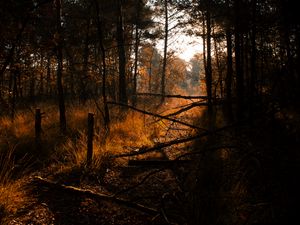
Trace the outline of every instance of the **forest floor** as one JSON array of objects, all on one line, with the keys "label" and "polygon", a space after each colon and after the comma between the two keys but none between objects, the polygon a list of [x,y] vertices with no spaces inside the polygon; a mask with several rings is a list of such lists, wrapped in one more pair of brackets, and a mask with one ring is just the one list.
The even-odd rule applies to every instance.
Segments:
[{"label": "forest floor", "polygon": [[[178,145],[138,156],[114,158],[113,156],[124,152],[131,153],[172,140],[183,137],[191,133],[191,129],[187,129],[172,122],[155,120],[131,114],[130,119],[125,119],[124,125],[115,125],[105,146],[96,141],[94,148],[96,155],[91,169],[86,167],[84,158],[86,153],[81,150],[85,148],[86,140],[83,136],[84,131],[78,131],[75,138],[64,140],[62,144],[54,140],[59,138],[52,134],[53,118],[48,118],[43,124],[45,130],[49,131],[42,145],[42,150],[33,150],[34,154],[40,155],[39,151],[46,151],[37,162],[33,162],[33,166],[29,165],[28,171],[14,179],[12,174],[8,172],[9,182],[5,180],[6,173],[1,174],[3,182],[0,191],[0,224],[73,224],[157,224],[184,223],[183,203],[181,197],[179,176],[183,176],[186,166],[184,168],[180,165],[170,165],[165,161],[174,159],[179,155],[188,151],[188,145]],[[2,123],[7,126],[7,131],[2,133],[3,137],[12,142],[18,143],[13,151],[17,154],[21,151],[30,151],[29,148],[34,148],[34,139],[23,134],[30,130],[26,121],[27,114],[16,119],[15,126],[3,119]],[[0,156],[1,171],[8,170],[12,171],[19,165],[14,162],[12,166],[6,165],[5,161],[11,161],[10,157]],[[129,160],[140,162],[140,160],[151,160],[149,165],[129,165]],[[195,110],[192,120],[196,118],[201,110]],[[50,161],[48,151],[57,152],[50,156]],[[0,147],[6,146],[6,142],[1,142]],[[77,117],[82,115],[76,108]],[[162,161],[162,165],[155,165],[156,162]],[[105,154],[101,148],[111,152]],[[145,120],[150,120],[146,122],[150,127],[145,127]],[[82,118],[75,118],[76,123]],[[171,113],[165,109],[163,113]],[[109,143],[113,138],[115,143]],[[58,154],[65,154],[65,157]],[[133,123],[137,123],[136,128]]]},{"label": "forest floor", "polygon": [[[69,164],[60,159],[54,163],[44,162],[38,167],[0,190],[1,195],[0,200],[4,199],[6,203],[0,203],[0,224],[59,224],[64,225],[95,224],[198,224],[199,220],[206,224],[283,224],[289,220],[295,219],[294,215],[294,205],[299,199],[299,186],[297,182],[299,175],[300,155],[299,150],[300,117],[298,113],[292,110],[288,111],[280,110],[272,119],[263,117],[250,126],[245,124],[231,127],[215,135],[212,140],[206,136],[189,145],[183,144],[171,146],[139,156],[123,157],[112,157],[121,153],[143,151],[146,147],[142,145],[136,146],[138,141],[123,143],[121,152],[105,155],[99,165],[95,168],[87,168],[82,162]],[[150,137],[155,139],[156,144],[191,136],[192,132],[174,123],[163,124],[164,132],[155,130]],[[222,118],[215,117],[219,128],[223,126]],[[175,161],[185,154],[185,158],[189,163]],[[118,134],[125,138],[124,130],[118,130]],[[174,164],[165,163],[166,160],[175,160]],[[148,160],[147,165],[139,160]],[[205,121],[201,120],[200,124],[205,126]],[[143,135],[136,130],[138,136]]]}]

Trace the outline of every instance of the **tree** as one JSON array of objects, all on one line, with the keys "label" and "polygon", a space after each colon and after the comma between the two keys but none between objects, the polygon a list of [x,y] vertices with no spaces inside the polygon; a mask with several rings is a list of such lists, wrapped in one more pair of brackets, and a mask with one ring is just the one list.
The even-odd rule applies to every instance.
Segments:
[{"label": "tree", "polygon": [[169,29],[169,23],[168,6],[168,1],[166,0],[164,0],[163,5],[164,3],[164,20],[165,18],[164,25],[164,42],[163,59],[162,71],[161,80],[161,96],[162,94],[161,103],[164,103],[165,89],[166,73],[167,59],[168,43]]},{"label": "tree", "polygon": [[102,95],[104,107],[104,124],[107,130],[109,130],[109,126],[110,120],[109,111],[107,103],[106,86],[106,75],[107,77],[106,70],[106,51],[104,47],[103,38],[103,30],[102,23],[99,6],[97,1],[95,0],[94,1],[94,2],[96,10],[96,17],[98,32],[99,45],[101,54],[102,64]]},{"label": "tree", "polygon": [[123,20],[123,7],[121,1],[119,0],[117,3],[117,25],[116,23],[117,31],[116,36],[118,48],[119,66],[119,101],[122,103],[127,104],[128,101],[126,85],[126,57],[125,46]]},{"label": "tree", "polygon": [[60,118],[60,128],[62,132],[62,133],[66,133],[66,125],[65,104],[63,87],[62,83],[63,63],[63,42],[62,21],[62,17],[61,19],[62,11],[62,0],[54,0],[54,5],[56,9],[56,32],[54,35],[55,42],[56,46],[57,68],[57,81],[58,99]]}]

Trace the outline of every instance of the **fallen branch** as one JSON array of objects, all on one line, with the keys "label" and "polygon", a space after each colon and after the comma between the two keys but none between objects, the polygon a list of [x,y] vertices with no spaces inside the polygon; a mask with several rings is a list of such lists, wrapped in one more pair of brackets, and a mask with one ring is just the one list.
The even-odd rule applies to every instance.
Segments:
[{"label": "fallen branch", "polygon": [[163,148],[178,144],[184,143],[195,140],[208,135],[211,132],[205,132],[205,133],[181,139],[177,139],[169,141],[170,142],[159,143],[157,144],[152,147],[145,148],[145,147],[142,148],[137,151],[129,153],[120,154],[112,156],[112,158],[128,157],[133,156],[139,155],[155,151],[159,150]]},{"label": "fallen branch", "polygon": [[189,160],[129,160],[128,162],[128,166],[134,166],[151,167],[168,167],[179,166],[189,164],[193,161]]},{"label": "fallen branch", "polygon": [[208,104],[207,103],[203,103],[195,102],[197,103],[193,103],[185,107],[184,107],[177,111],[169,114],[165,115],[165,117],[174,116],[175,116],[182,113],[187,111],[195,107],[204,106],[208,106]]},{"label": "fallen branch", "polygon": [[174,98],[189,99],[208,99],[208,97],[206,96],[191,96],[175,95],[164,95],[152,93],[138,93],[135,95],[146,96],[151,96],[158,97],[162,97],[162,96],[166,98]]},{"label": "fallen branch", "polygon": [[138,150],[138,151],[127,153],[120,154],[111,156],[112,158],[116,158],[125,157],[135,156],[151,152],[163,149],[163,148],[172,146],[173,145],[180,144],[192,141],[206,136],[215,134],[222,131],[232,127],[234,125],[227,125],[229,126],[225,126],[212,131],[206,131],[200,134],[180,139],[177,139],[162,143],[158,143],[152,147],[143,147]]},{"label": "fallen branch", "polygon": [[135,111],[148,115],[162,119],[168,120],[185,126],[195,129],[202,130],[206,130],[204,129],[194,125],[190,124],[174,119],[170,118],[166,116],[164,116],[157,114],[145,111],[134,107],[126,104],[115,102],[107,102],[107,104],[116,105],[123,106],[121,107],[126,107]]},{"label": "fallen branch", "polygon": [[130,208],[134,209],[147,214],[155,216],[156,215],[160,213],[160,212],[155,209],[144,206],[124,199],[118,198],[114,196],[105,195],[105,194],[96,193],[90,190],[81,189],[73,186],[69,186],[61,184],[45,179],[41,177],[38,176],[34,178],[35,182],[36,182],[43,185],[60,191],[65,191],[75,195],[80,195],[86,197],[91,198],[97,201],[103,201],[103,200],[112,202]]}]

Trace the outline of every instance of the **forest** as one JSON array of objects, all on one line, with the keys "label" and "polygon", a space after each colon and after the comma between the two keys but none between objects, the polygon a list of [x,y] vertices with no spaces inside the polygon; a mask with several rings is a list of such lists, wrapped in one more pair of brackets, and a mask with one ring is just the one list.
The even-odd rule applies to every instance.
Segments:
[{"label": "forest", "polygon": [[39,224],[75,225],[79,224],[208,225],[276,225],[299,224],[300,179],[300,16],[296,1],[287,0],[41,0],[1,0],[0,6],[0,225]]}]

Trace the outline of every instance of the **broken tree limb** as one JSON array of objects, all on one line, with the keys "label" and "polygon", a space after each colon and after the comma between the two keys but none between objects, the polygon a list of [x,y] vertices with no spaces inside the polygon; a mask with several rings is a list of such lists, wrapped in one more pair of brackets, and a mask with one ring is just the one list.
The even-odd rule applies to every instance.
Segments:
[{"label": "broken tree limb", "polygon": [[174,119],[168,117],[153,113],[142,110],[126,104],[115,102],[107,102],[107,104],[116,105],[123,106],[121,107],[126,107],[135,111],[148,115],[162,119],[168,120],[185,126],[195,129],[202,130],[206,130],[204,129],[194,125],[190,124]]},{"label": "broken tree limb", "polygon": [[234,125],[229,125],[210,131],[206,131],[199,134],[188,137],[185,138],[172,140],[167,142],[159,143],[156,144],[152,147],[143,147],[138,150],[133,152],[120,154],[111,156],[113,158],[117,158],[126,157],[135,156],[151,152],[163,149],[163,148],[172,146],[173,145],[180,144],[192,141],[209,135],[217,134],[217,133],[232,127]]},{"label": "broken tree limb", "polygon": [[195,107],[204,106],[208,106],[208,104],[206,103],[194,103],[190,104],[190,105],[179,110],[173,113],[171,113],[164,116],[170,117],[168,116],[175,116],[182,113],[194,108]]},{"label": "broken tree limb", "polygon": [[133,156],[139,155],[155,151],[174,145],[184,143],[195,140],[208,135],[211,132],[205,132],[205,133],[181,139],[177,139],[169,141],[170,142],[159,143],[157,144],[152,147],[145,148],[145,147],[142,148],[137,151],[129,153],[120,154],[112,156],[112,158],[128,157]]},{"label": "broken tree limb", "polygon": [[[208,99],[207,96],[192,96],[176,95],[164,95],[165,98],[174,98],[189,99]],[[135,95],[146,96],[151,96],[158,97],[162,97],[162,95],[161,94],[149,93],[138,93]]]},{"label": "broken tree limb", "polygon": [[106,195],[104,194],[96,193],[90,190],[87,190],[71,186],[60,184],[46,179],[39,176],[38,176],[34,178],[34,181],[49,188],[52,188],[60,191],[64,191],[75,195],[80,195],[86,197],[91,198],[97,201],[107,201],[121,205],[130,208],[134,209],[147,214],[155,216],[156,215],[161,213],[155,209],[144,206],[143,205],[132,202],[129,200],[127,200],[113,196]]}]

